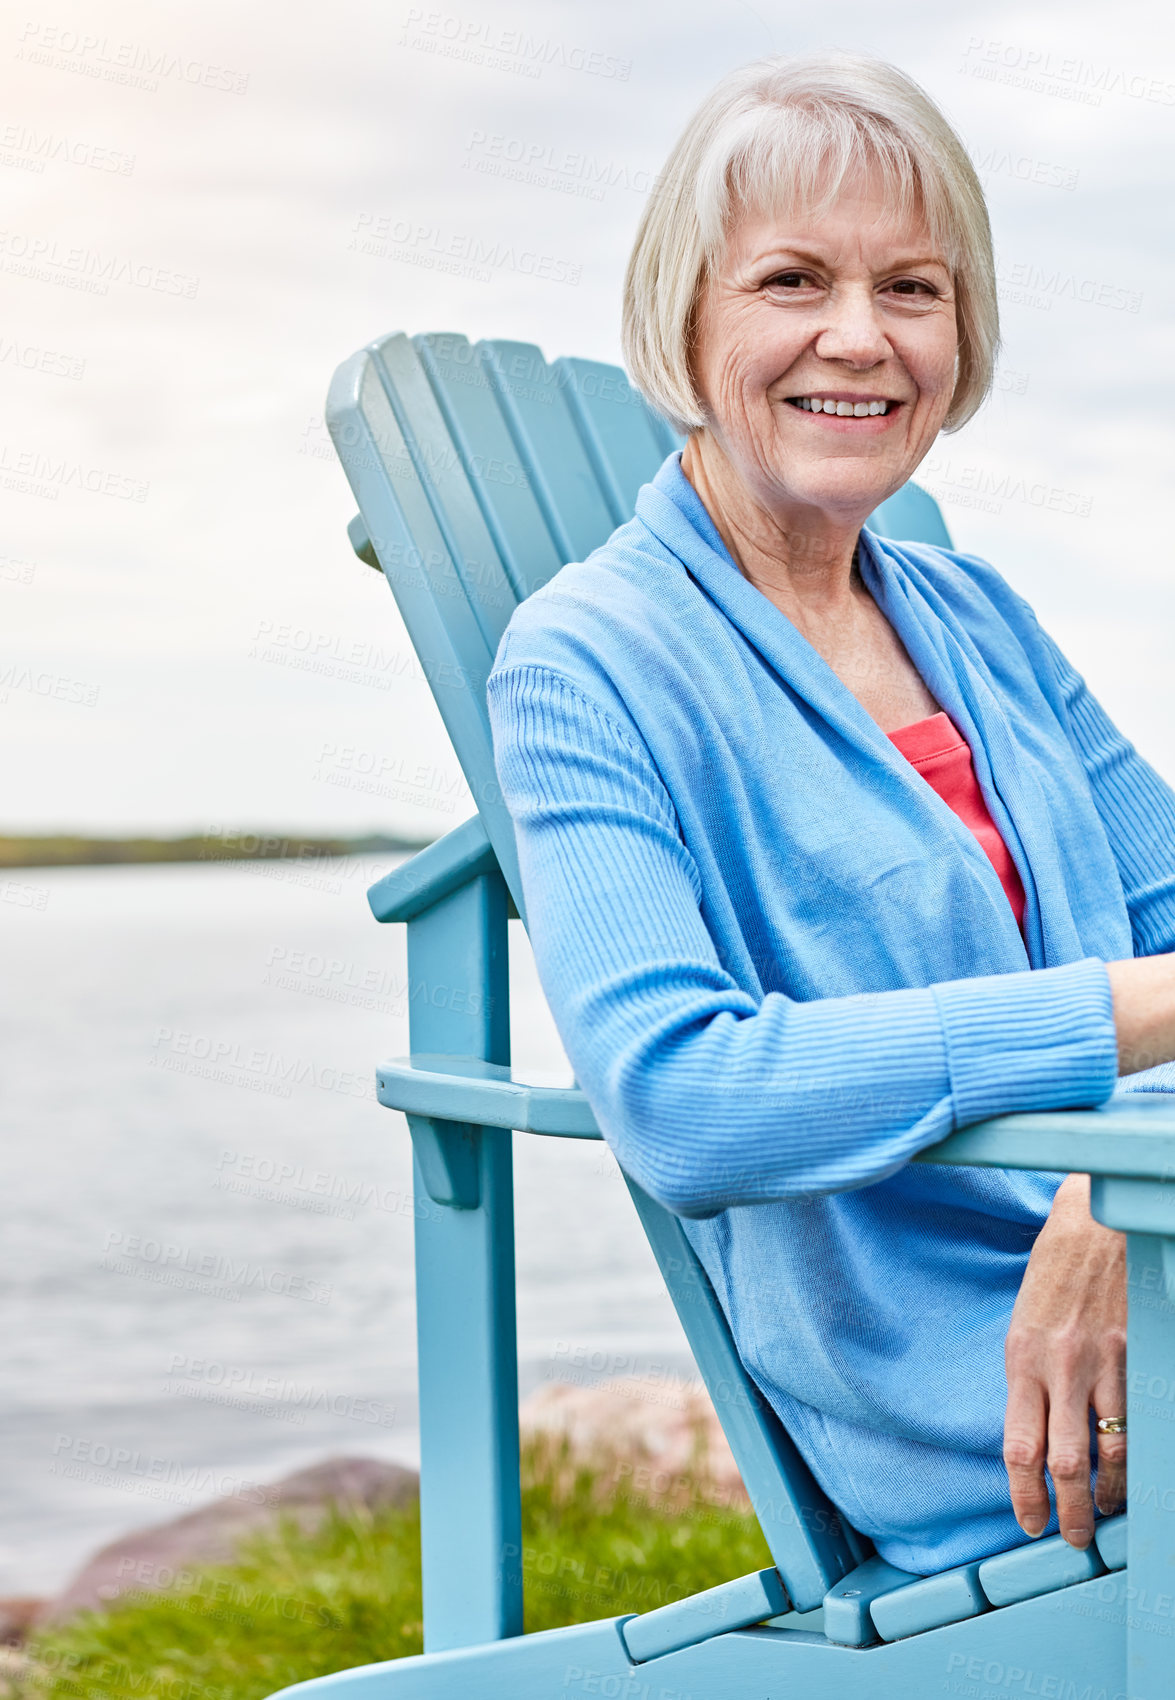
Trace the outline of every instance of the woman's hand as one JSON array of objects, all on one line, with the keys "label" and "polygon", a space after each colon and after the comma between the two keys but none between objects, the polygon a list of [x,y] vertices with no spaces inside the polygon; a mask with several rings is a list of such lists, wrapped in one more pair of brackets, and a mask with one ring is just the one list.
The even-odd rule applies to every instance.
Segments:
[{"label": "woman's hand", "polygon": [[1131,1073],[1175,1058],[1175,952],[1111,962],[1107,964],[1118,1044],[1120,1074]]},{"label": "woman's hand", "polygon": [[[1094,1536],[1094,1517],[1090,1491],[1089,1409],[1103,1417],[1125,1415],[1126,1272],[1125,1236],[1095,1223],[1089,1212],[1089,1177],[1070,1175],[1058,1190],[1053,1208],[1033,1247],[1009,1327],[1005,1351],[1008,1389],[1003,1450],[1015,1516],[1027,1534],[1038,1537],[1049,1520],[1050,1506],[1044,1473],[1046,1463],[1054,1485],[1061,1534],[1073,1547],[1085,1548]],[[1096,1505],[1105,1514],[1121,1508],[1126,1488],[1126,1435],[1099,1435]]]}]

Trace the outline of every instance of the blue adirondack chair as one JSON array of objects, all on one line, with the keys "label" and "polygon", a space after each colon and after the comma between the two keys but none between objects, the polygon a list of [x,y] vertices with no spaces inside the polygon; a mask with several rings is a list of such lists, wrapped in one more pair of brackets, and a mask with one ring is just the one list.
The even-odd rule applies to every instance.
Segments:
[{"label": "blue adirondack chair", "polygon": [[[379,1101],[406,1114],[415,1156],[425,1654],[315,1678],[285,1693],[343,1689],[356,1700],[584,1700],[589,1696],[707,1700],[813,1695],[821,1700],[896,1700],[957,1694],[1090,1700],[1171,1700],[1175,1686],[1175,1193],[1175,1109],[1158,1096],[1119,1099],[1100,1111],[1010,1116],[966,1129],[920,1155],[920,1161],[1091,1173],[1096,1218],[1129,1234],[1129,1512],[1102,1522],[1084,1554],[1053,1538],[927,1577],[908,1575],[881,1561],[821,1492],[790,1439],[743,1369],[716,1298],[675,1216],[627,1183],[761,1524],[775,1566],[657,1610],[523,1636],[510,1130],[562,1138],[600,1138],[583,1093],[530,1086],[510,1073],[506,920],[526,914],[510,820],[496,785],[483,685],[513,607],[567,562],[581,559],[632,513],[636,493],[678,441],[614,367],[566,357],[548,365],[535,346],[440,335],[382,338],[338,368],[328,399],[328,424],[361,512],[348,528],[358,555],[387,576],[479,808],[477,815],[376,884],[368,895],[377,920],[408,925],[412,1056],[378,1068]],[[909,484],[870,518],[881,534],[950,545],[935,502]]]}]

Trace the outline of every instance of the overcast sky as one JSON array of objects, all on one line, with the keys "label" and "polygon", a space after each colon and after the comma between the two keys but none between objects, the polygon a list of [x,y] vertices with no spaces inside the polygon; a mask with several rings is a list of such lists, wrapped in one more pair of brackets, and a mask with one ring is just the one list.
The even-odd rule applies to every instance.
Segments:
[{"label": "overcast sky", "polygon": [[[882,53],[920,80],[959,128],[989,190],[1004,302],[1001,386],[977,421],[936,446],[919,476],[939,497],[958,546],[991,558],[1026,596],[1144,752],[1175,780],[1175,594],[1168,531],[1173,446],[1172,175],[1175,164],[1175,27],[1165,7],[1083,1],[1045,6],[865,5],[862,0],[565,4],[285,4],[222,0],[155,5],[60,0],[9,11],[0,31],[0,506],[0,722],[5,732],[0,830],[264,828],[444,830],[472,810],[424,682],[414,677],[390,591],[352,556],[343,528],[354,507],[321,425],[323,395],[336,364],[383,331],[447,330],[536,341],[546,352],[618,360],[618,284],[648,184],[695,104],[726,69],[766,53],[836,47]],[[339,654],[369,644],[374,663],[361,683],[303,670],[292,634],[275,661],[263,639],[284,626]],[[452,273],[432,264],[439,245],[477,239],[548,256],[545,279],[503,263]],[[411,233],[384,258],[361,252],[351,238],[380,217]],[[523,155],[541,175],[536,184],[509,174]]]}]

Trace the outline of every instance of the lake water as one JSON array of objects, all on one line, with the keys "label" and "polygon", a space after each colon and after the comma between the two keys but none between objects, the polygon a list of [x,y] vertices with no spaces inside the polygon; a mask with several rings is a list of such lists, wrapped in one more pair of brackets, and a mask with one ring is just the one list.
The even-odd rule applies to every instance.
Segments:
[{"label": "lake water", "polygon": [[[376,1061],[408,1050],[404,928],[374,923],[364,889],[397,860],[386,856],[326,862],[21,870],[1,881],[5,968],[0,995],[8,1041],[3,1100],[6,1214],[0,1262],[5,1318],[0,1397],[0,1594],[54,1591],[101,1542],[335,1453],[415,1461],[417,1454],[410,1150],[404,1119],[374,1101]],[[515,1137],[521,1391],[550,1378],[663,1366],[688,1370],[685,1343],[615,1167],[601,1144]],[[571,1079],[518,923],[511,923],[514,1061],[543,1079]]]}]

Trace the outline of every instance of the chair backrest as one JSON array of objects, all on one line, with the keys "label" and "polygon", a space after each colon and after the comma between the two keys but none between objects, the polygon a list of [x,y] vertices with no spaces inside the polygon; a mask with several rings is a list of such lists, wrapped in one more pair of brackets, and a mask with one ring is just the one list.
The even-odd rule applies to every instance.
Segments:
[{"label": "chair backrest", "polygon": [[[497,645],[516,605],[569,561],[582,559],[632,514],[637,492],[681,440],[635,391],[619,367],[567,357],[548,364],[534,345],[500,341],[478,343],[448,334],[385,337],[360,351],[337,370],[327,400],[327,423],[361,511],[349,529],[356,551],[389,581],[520,916],[525,917],[512,824],[497,789],[484,688]],[[869,1549],[824,1496],[791,1441],[743,1369],[723,1314],[679,1220],[630,1183],[633,1197],[791,1600],[801,1610],[811,1608]],[[945,544],[950,541],[935,502],[909,484],[876,511],[868,523],[882,534]]]}]

